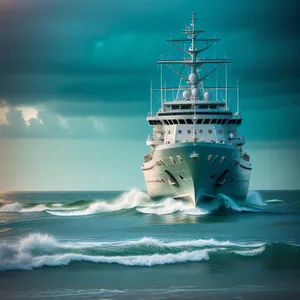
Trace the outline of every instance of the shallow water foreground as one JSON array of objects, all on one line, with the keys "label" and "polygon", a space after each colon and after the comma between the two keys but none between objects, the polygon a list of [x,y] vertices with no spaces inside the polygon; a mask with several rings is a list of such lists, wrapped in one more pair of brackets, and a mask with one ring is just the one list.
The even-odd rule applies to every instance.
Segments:
[{"label": "shallow water foreground", "polygon": [[250,192],[251,199],[267,202],[268,208],[261,211],[245,209],[233,205],[226,209],[221,209],[212,213],[190,207],[185,203],[167,199],[154,203],[141,191],[134,190],[127,192],[81,192],[13,193],[0,195],[0,299],[200,299],[300,299],[300,191],[268,191]]}]

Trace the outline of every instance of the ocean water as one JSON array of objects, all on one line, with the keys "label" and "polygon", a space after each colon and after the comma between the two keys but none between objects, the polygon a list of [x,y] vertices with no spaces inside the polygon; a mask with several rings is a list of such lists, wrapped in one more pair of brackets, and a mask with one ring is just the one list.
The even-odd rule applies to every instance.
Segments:
[{"label": "ocean water", "polygon": [[124,192],[117,191],[79,192],[31,192],[0,194],[0,299],[201,299],[300,299],[300,191],[249,191],[248,201],[255,204],[255,209],[238,206],[228,197],[222,195],[225,205],[213,213],[191,207],[186,203],[167,198],[154,203],[144,192],[137,190]]}]

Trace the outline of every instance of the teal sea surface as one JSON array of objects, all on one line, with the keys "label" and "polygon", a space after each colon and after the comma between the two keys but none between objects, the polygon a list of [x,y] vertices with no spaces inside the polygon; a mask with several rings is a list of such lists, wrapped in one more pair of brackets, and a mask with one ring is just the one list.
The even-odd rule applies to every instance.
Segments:
[{"label": "teal sea surface", "polygon": [[250,191],[248,197],[254,203],[261,204],[261,208],[252,209],[239,206],[230,199],[226,199],[226,205],[214,212],[210,213],[199,208],[192,208],[187,203],[172,199],[163,199],[155,203],[142,191],[134,189],[130,191],[54,192],[13,192],[0,194],[0,299],[201,299],[300,299],[300,191]]}]

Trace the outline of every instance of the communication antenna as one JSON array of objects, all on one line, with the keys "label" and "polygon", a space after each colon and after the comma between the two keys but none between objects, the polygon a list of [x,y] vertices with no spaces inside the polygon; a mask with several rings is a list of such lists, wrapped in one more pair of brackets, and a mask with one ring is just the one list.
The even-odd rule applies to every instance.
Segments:
[{"label": "communication antenna", "polygon": [[[226,109],[228,106],[228,67],[226,63],[225,65],[225,97]],[[227,59],[227,54],[225,54],[225,59]]]},{"label": "communication antenna", "polygon": [[152,78],[150,81],[150,116],[152,116],[152,100],[153,102],[152,95],[153,91],[152,90]]},{"label": "communication antenna", "polygon": [[237,79],[237,112],[239,115],[239,79]]},{"label": "communication antenna", "polygon": [[162,64],[161,66],[160,74],[161,72],[160,76],[161,74],[161,109],[163,112],[163,79]]}]

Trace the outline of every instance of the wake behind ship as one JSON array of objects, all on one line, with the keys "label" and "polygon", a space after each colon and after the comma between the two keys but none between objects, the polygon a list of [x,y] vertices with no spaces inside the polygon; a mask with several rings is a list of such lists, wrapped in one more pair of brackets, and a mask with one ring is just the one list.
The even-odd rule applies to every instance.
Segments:
[{"label": "wake behind ship", "polygon": [[[147,145],[151,147],[151,152],[145,156],[142,168],[148,193],[151,198],[170,197],[175,199],[186,200],[197,206],[207,209],[215,209],[215,198],[222,193],[237,201],[245,201],[248,191],[251,166],[249,155],[242,150],[246,140],[237,131],[243,120],[239,111],[239,86],[228,86],[227,65],[232,61],[228,58],[200,58],[201,54],[220,40],[216,38],[198,38],[204,31],[196,25],[195,13],[192,12],[191,22],[182,33],[186,35],[185,39],[169,40],[170,45],[176,44],[179,50],[184,53],[184,58],[180,60],[175,60],[170,57],[165,60],[159,60],[158,63],[161,67],[161,88],[153,89],[151,84],[151,110],[147,118],[148,124],[153,127],[153,134],[147,138]],[[163,64],[179,76],[179,86],[168,87],[163,82]],[[223,81],[225,82],[224,86],[218,86],[216,76],[214,85],[205,86],[204,81],[209,83],[209,78],[221,65],[224,66]],[[232,90],[236,91],[237,112],[233,113],[228,107],[228,93]],[[160,107],[157,112],[153,114],[153,95],[157,90],[160,96]],[[181,67],[178,71],[173,65]],[[201,48],[196,44],[202,44]]]}]

